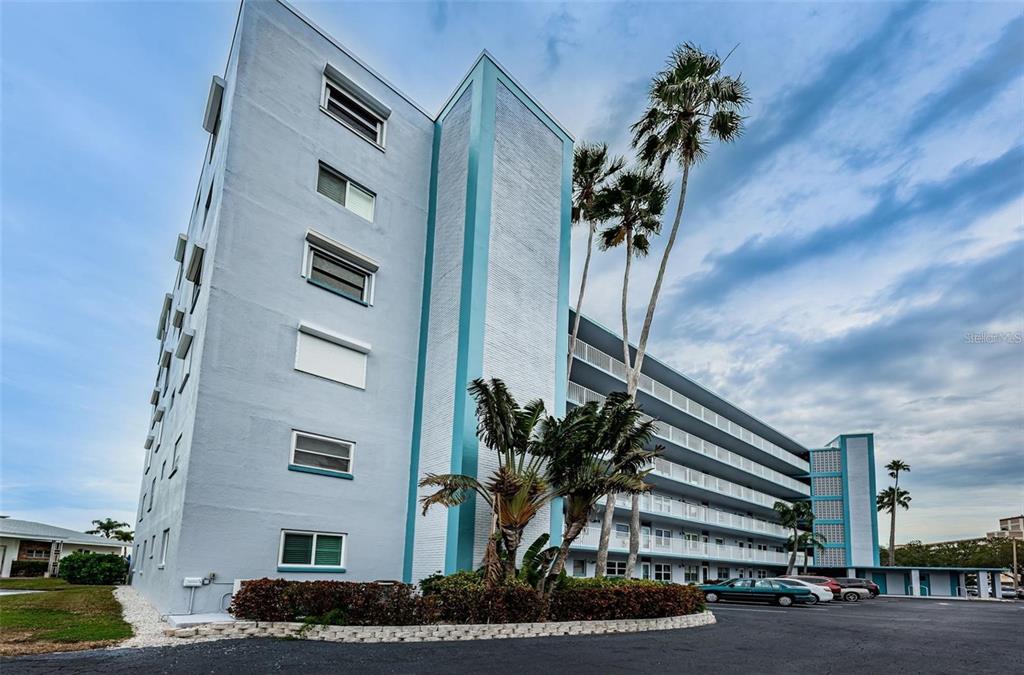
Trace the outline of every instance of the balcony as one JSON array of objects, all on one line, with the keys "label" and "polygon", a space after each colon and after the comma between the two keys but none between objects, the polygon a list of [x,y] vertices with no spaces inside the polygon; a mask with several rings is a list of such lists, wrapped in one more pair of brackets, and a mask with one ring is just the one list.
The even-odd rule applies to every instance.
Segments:
[{"label": "balcony", "polygon": [[[770,509],[776,501],[789,502],[750,488],[692,469],[659,458],[655,463],[654,474],[700,487],[721,494],[759,505]],[[737,460],[740,459],[753,466],[746,472],[765,478],[769,476],[757,472],[752,467],[777,475],[770,479],[804,495],[809,495],[810,490],[809,486],[784,475],[750,461],[713,444],[702,441],[693,435],[661,422],[655,422],[655,436],[662,439],[725,463],[732,463],[723,453],[727,453]],[[578,405],[589,402],[603,402],[604,396],[576,383],[570,382],[567,397],[569,401]],[[740,468],[745,468],[741,461]]]},{"label": "balcony", "polygon": [[[709,526],[783,539],[789,537],[789,531],[777,524],[762,519],[743,516],[712,508],[699,505],[689,504],[677,498],[657,493],[648,493],[640,496],[640,508],[642,512]],[[619,494],[616,499],[616,507],[626,509],[631,508],[631,497]],[[603,498],[600,503],[604,504]]]},{"label": "balcony", "polygon": [[[804,473],[809,471],[808,462],[803,459],[714,412],[674,390],[642,373],[637,388],[678,410],[719,429],[764,452],[784,461]],[[577,340],[573,352],[574,357],[625,382],[625,366],[624,362],[584,342]]]},{"label": "balcony", "polygon": [[[641,535],[639,554],[644,555],[657,555],[700,560],[726,561],[744,564],[758,563],[771,565],[784,566],[788,564],[790,554],[785,552],[758,550],[753,548],[714,544],[677,538],[668,538],[649,535]],[[572,549],[589,550],[597,550],[600,534],[599,528],[587,528],[572,544]],[[609,541],[609,551],[627,553],[629,548],[629,535],[613,532]],[[796,565],[803,565],[804,554],[797,553]]]}]

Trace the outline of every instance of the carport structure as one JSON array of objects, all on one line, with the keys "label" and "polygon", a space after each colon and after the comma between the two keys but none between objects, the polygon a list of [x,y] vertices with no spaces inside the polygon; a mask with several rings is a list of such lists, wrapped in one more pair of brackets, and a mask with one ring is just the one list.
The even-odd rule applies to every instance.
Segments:
[{"label": "carport structure", "polygon": [[940,597],[967,597],[967,574],[973,574],[977,576],[978,594],[979,598],[1002,598],[1000,579],[1001,568],[896,566],[890,567],[878,567],[853,567],[846,570],[849,577],[869,579],[879,586],[881,594],[893,596]]}]

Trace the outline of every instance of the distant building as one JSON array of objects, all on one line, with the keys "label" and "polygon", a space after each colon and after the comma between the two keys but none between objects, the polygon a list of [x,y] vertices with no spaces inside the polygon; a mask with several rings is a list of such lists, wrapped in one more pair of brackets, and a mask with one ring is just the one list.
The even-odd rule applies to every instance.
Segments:
[{"label": "distant building", "polygon": [[123,555],[133,543],[119,541],[36,522],[7,518],[0,518],[0,578],[11,577],[12,565],[15,561],[36,562],[44,562],[48,564],[45,574],[50,575],[56,573],[59,560],[74,552],[88,552]]},{"label": "distant building", "polygon": [[986,537],[990,539],[999,538],[1008,538],[1020,540],[1024,540],[1024,515],[1012,516],[1014,517],[1001,518],[999,522],[999,530],[986,533]]}]

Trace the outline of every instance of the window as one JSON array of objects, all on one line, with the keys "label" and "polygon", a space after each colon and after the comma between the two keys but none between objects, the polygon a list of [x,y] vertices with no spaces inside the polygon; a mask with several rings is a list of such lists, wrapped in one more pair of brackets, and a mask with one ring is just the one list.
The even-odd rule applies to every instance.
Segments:
[{"label": "window", "polygon": [[204,212],[202,224],[201,232],[205,230],[211,207],[212,203],[212,198],[213,186],[211,181],[211,184],[204,207]]},{"label": "window", "polygon": [[606,564],[606,576],[613,577],[624,577],[626,573],[626,561],[608,561]]},{"label": "window", "polygon": [[369,345],[304,324],[300,324],[297,341],[295,369],[330,380],[362,389],[366,389],[366,374],[367,356],[370,350]]},{"label": "window", "polygon": [[366,140],[382,148],[385,143],[385,118],[372,110],[364,102],[357,99],[364,98],[335,80],[325,78],[322,104],[322,109],[335,119]]},{"label": "window", "polygon": [[162,535],[160,552],[161,552],[160,558],[159,567],[164,567],[166,563],[166,557],[169,540],[170,529],[164,529]]},{"label": "window", "polygon": [[157,538],[155,534],[151,536],[149,548],[149,558],[151,559],[154,557],[156,545],[155,539]]},{"label": "window", "polygon": [[672,565],[668,563],[654,563],[654,581],[663,581],[668,582],[672,581]]},{"label": "window", "polygon": [[718,567],[717,572],[719,579],[728,579],[730,576],[730,568],[726,567]]},{"label": "window", "polygon": [[375,277],[379,267],[376,261],[330,238],[313,231],[308,231],[306,237],[306,247],[302,273],[308,282],[352,300],[367,305],[373,305]]},{"label": "window", "polygon": [[766,570],[761,569],[757,570],[757,578],[759,579],[763,579],[767,578],[768,574],[767,570]]},{"label": "window", "polygon": [[630,531],[630,527],[628,524],[620,523],[615,523],[615,530],[617,534],[629,535]]},{"label": "window", "polygon": [[698,574],[698,570],[697,566],[693,565],[687,565],[684,570],[684,581],[689,583],[690,582],[697,582],[699,579]]},{"label": "window", "polygon": [[147,508],[147,512],[152,510],[155,493],[155,487],[157,479],[156,477],[153,477],[151,484],[151,489],[149,493],[149,499]]},{"label": "window", "polygon": [[288,568],[292,567],[316,569],[334,569],[342,572],[345,551],[344,544],[347,535],[326,533],[283,531],[281,541],[280,566]]},{"label": "window", "polygon": [[309,282],[338,294],[369,305],[370,281],[372,274],[356,266],[334,257],[316,249],[310,249],[310,266],[307,276]]},{"label": "window", "polygon": [[144,492],[141,499],[139,504],[139,508],[138,521],[142,522],[144,514],[144,509],[146,502],[147,498],[147,494],[148,493]]},{"label": "window", "polygon": [[160,477],[162,480],[165,476],[167,462],[168,461],[164,460],[161,466]]},{"label": "window", "polygon": [[292,441],[291,468],[299,469],[315,469],[316,471],[338,476],[351,477],[352,473],[352,457],[354,449],[354,443],[347,441],[293,430]]},{"label": "window", "polygon": [[173,449],[171,461],[172,471],[172,475],[177,470],[180,446],[183,436],[184,435],[179,435],[174,444]]},{"label": "window", "polygon": [[145,537],[142,541],[142,546],[140,554],[138,560],[138,568],[141,570],[144,564],[144,561],[146,554],[147,539],[146,541]]},{"label": "window", "polygon": [[573,560],[572,575],[575,577],[586,577],[587,575],[586,568],[587,564],[585,560]]},{"label": "window", "polygon": [[671,530],[661,529],[655,528],[655,545],[661,547],[670,547],[672,543],[672,539],[673,535]]},{"label": "window", "polygon": [[319,165],[317,185],[318,192],[350,210],[365,219],[372,222],[374,217],[375,195],[368,190],[356,184],[339,172],[322,162]]}]

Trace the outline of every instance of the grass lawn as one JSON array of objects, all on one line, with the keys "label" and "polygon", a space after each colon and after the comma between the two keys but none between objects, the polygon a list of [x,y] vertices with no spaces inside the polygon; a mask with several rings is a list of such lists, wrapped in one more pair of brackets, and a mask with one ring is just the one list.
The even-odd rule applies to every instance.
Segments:
[{"label": "grass lawn", "polygon": [[133,631],[122,619],[121,606],[113,596],[113,586],[70,585],[59,579],[12,579],[0,581],[0,589],[43,590],[47,592],[0,596],[0,656],[85,649],[105,646],[130,637]]}]

